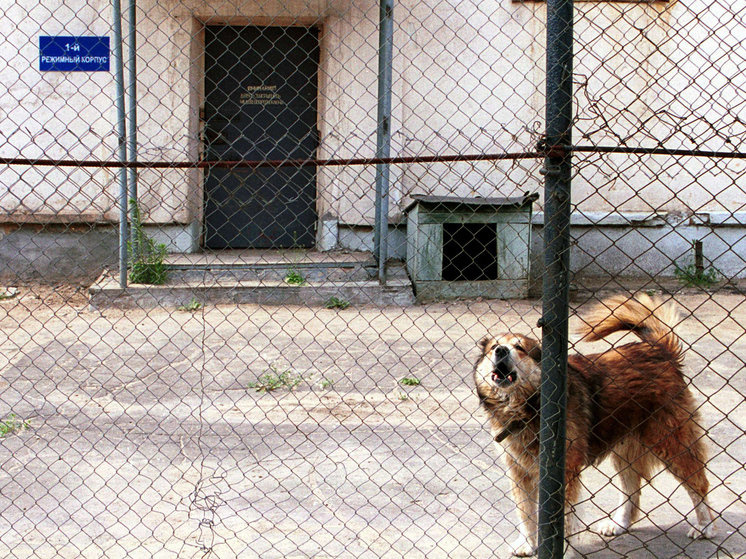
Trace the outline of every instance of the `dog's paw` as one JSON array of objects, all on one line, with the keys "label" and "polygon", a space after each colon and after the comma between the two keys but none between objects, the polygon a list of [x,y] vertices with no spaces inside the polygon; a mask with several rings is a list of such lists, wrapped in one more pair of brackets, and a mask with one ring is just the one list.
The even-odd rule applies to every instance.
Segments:
[{"label": "dog's paw", "polygon": [[625,533],[628,529],[613,520],[609,520],[602,523],[599,528],[598,533],[603,536],[608,537],[618,536]]},{"label": "dog's paw", "polygon": [[520,537],[512,544],[513,550],[513,555],[520,557],[529,557],[535,555],[536,551],[535,547],[530,544],[524,537]]},{"label": "dog's paw", "polygon": [[688,537],[694,539],[711,539],[717,535],[717,531],[716,526],[714,522],[711,522],[703,528],[700,525],[696,524],[689,529],[688,533]]}]

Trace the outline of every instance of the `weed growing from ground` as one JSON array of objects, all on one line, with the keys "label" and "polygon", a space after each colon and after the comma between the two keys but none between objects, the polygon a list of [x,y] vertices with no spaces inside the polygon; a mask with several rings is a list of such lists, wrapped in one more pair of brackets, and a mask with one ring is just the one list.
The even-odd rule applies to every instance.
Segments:
[{"label": "weed growing from ground", "polygon": [[320,388],[324,390],[330,389],[333,385],[333,381],[329,380],[323,377],[319,383]]},{"label": "weed growing from ground", "polygon": [[287,274],[285,278],[285,282],[290,285],[294,285],[298,286],[305,285],[306,281],[302,274],[295,269],[291,269]]},{"label": "weed growing from ground", "polygon": [[349,307],[350,303],[347,301],[333,296],[326,301],[325,306],[326,308],[331,309],[335,308],[343,310]]},{"label": "weed growing from ground", "polygon": [[257,379],[257,381],[248,384],[249,388],[254,389],[258,392],[268,392],[280,389],[291,391],[300,384],[304,380],[303,376],[290,369],[280,372],[276,364],[272,364],[269,371]]},{"label": "weed growing from ground", "polygon": [[139,207],[136,201],[132,199],[130,203],[133,215],[132,222],[132,240],[128,242],[128,249],[130,265],[129,282],[136,284],[163,285],[167,280],[168,271],[165,262],[167,254],[167,246],[162,243],[157,243],[143,231],[140,215]]},{"label": "weed growing from ground", "polygon": [[11,413],[5,420],[0,421],[0,439],[10,435],[18,432],[29,427],[29,423],[27,421],[23,421],[19,420],[15,414]]},{"label": "weed growing from ground", "polygon": [[189,302],[179,306],[177,310],[184,312],[191,312],[191,313],[199,311],[203,307],[202,303],[197,300],[194,296]]},{"label": "weed growing from ground", "polygon": [[399,381],[401,385],[408,386],[418,386],[422,383],[421,382],[420,380],[414,377],[404,377]]},{"label": "weed growing from ground", "polygon": [[680,284],[686,287],[709,288],[721,281],[722,275],[716,268],[710,267],[698,270],[694,264],[689,264],[683,267],[679,266],[676,262],[674,274]]},{"label": "weed growing from ground", "polygon": [[12,287],[4,288],[0,287],[0,301],[12,298],[16,296],[18,291],[16,287]]}]

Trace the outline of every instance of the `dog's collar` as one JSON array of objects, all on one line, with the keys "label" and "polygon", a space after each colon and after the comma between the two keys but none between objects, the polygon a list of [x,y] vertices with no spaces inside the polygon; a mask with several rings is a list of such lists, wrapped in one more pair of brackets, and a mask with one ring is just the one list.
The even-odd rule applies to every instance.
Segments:
[{"label": "dog's collar", "polygon": [[500,443],[508,437],[519,433],[528,425],[528,421],[524,419],[518,419],[508,423],[502,430],[498,432],[494,439],[495,442]]}]

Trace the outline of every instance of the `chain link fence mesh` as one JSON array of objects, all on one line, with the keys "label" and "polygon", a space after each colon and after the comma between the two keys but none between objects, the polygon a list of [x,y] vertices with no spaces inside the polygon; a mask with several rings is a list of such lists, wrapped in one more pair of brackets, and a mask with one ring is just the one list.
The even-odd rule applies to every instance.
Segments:
[{"label": "chain link fence mesh", "polygon": [[[408,0],[394,4],[390,61],[381,47],[379,3],[364,1],[142,0],[122,3],[123,72],[116,61],[118,2],[15,0],[0,4],[0,506],[0,555],[17,558],[78,557],[507,557],[519,538],[519,520],[505,463],[476,394],[473,373],[482,337],[509,332],[540,338],[543,211],[546,7],[541,1]],[[571,550],[585,557],[738,557],[746,553],[744,414],[746,180],[743,161],[746,136],[746,6],[722,0],[595,1],[575,5],[571,324],[582,325],[594,304],[621,293],[647,293],[679,304],[686,377],[709,448],[710,503],[717,516],[718,534],[709,540],[687,538],[696,508],[672,475],[655,473],[643,488],[639,520],[620,536],[602,536],[600,525],[617,510],[619,481],[608,461],[585,469]],[[570,352],[593,353],[610,346],[571,337]],[[380,116],[390,140],[390,157],[380,160]],[[377,188],[376,165],[389,168],[388,194]],[[390,65],[392,89],[379,91],[379,69]],[[379,101],[390,96],[390,114],[379,115]],[[132,140],[137,148],[123,159],[119,147]],[[125,263],[126,288],[117,274]],[[125,213],[128,239],[119,231]]]}]

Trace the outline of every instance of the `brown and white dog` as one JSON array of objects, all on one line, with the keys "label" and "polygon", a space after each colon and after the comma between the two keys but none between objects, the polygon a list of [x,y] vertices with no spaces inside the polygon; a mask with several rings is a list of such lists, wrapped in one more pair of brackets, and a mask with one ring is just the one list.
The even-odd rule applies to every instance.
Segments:
[{"label": "brown and white dog", "polygon": [[[696,522],[688,533],[691,538],[709,538],[715,535],[715,517],[706,500],[709,486],[705,471],[706,455],[704,435],[694,401],[682,372],[683,353],[680,338],[671,330],[678,318],[678,308],[641,294],[633,298],[621,296],[612,297],[594,308],[581,331],[586,341],[596,341],[618,331],[631,331],[640,339],[595,355],[570,355],[568,362],[566,473],[566,522],[568,534],[572,529],[573,506],[579,497],[581,470],[610,456],[621,483],[620,507],[600,530],[601,535],[612,536],[624,533],[640,515],[641,479],[648,480],[658,466],[665,466],[685,488],[694,504]],[[537,543],[537,501],[539,470],[539,402],[541,347],[537,340],[518,334],[505,334],[497,338],[488,336],[479,342],[482,352],[475,366],[474,377],[481,404],[489,416],[493,436],[503,447],[514,500],[520,517],[520,536],[513,546],[515,555],[528,556],[535,554]]]}]

